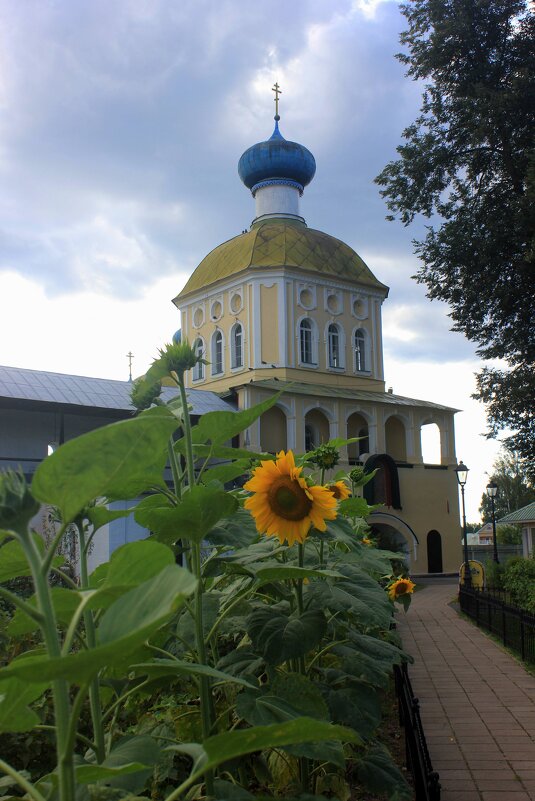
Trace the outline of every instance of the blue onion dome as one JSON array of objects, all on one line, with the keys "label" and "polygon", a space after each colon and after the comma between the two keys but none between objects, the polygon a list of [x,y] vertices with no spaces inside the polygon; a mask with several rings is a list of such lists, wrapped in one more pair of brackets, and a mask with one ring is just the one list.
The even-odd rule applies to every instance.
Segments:
[{"label": "blue onion dome", "polygon": [[314,157],[310,151],[301,144],[284,139],[279,130],[278,123],[278,114],[275,118],[275,127],[272,135],[268,140],[256,144],[247,149],[240,158],[238,166],[238,172],[241,180],[253,193],[267,182],[294,185],[302,193],[304,187],[309,184],[315,175],[316,165]]},{"label": "blue onion dome", "polygon": [[180,344],[182,339],[182,334],[181,329],[179,329],[173,334],[172,341],[174,345]]}]

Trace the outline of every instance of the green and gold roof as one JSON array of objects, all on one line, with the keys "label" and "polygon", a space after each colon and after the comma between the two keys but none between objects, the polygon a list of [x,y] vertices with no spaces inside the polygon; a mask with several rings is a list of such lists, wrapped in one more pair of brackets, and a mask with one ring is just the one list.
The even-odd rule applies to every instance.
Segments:
[{"label": "green and gold roof", "polygon": [[265,221],[254,224],[250,230],[218,246],[204,258],[174,301],[175,303],[188,295],[248,269],[270,270],[284,267],[295,268],[349,281],[387,292],[388,288],[378,280],[358,254],[345,243],[323,232],[309,228],[302,222],[272,218]]}]

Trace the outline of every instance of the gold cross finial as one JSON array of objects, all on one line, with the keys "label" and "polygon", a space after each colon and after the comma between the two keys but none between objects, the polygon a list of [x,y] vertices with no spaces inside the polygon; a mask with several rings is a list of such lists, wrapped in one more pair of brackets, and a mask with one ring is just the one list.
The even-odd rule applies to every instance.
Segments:
[{"label": "gold cross finial", "polygon": [[126,356],[129,361],[129,380],[131,383],[132,379],[132,360],[134,356],[130,350],[129,352]]},{"label": "gold cross finial", "polygon": [[279,87],[278,82],[276,82],[272,88],[272,89],[275,93],[276,115],[276,119],[280,118],[279,117],[278,105],[279,101],[279,95],[283,93],[282,92]]}]

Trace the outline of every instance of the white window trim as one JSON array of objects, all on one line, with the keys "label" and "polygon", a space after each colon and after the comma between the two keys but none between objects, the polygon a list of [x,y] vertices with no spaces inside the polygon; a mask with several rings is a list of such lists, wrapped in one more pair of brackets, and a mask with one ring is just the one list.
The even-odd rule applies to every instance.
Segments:
[{"label": "white window trim", "polygon": [[[352,330],[351,343],[353,366],[353,372],[357,375],[372,375],[371,364],[371,345],[370,336],[367,330],[362,326],[357,326]],[[362,331],[364,338],[364,346],[365,368],[364,370],[357,369],[357,365],[355,341],[355,336],[358,331]]]},{"label": "white window trim", "polygon": [[[212,335],[211,340],[211,373],[212,377],[224,375],[225,371],[225,339],[223,331],[219,328],[216,328]],[[215,350],[215,339],[218,333],[221,334],[221,362],[222,368],[219,372],[215,370],[215,364],[216,364],[214,356]]]},{"label": "white window trim", "polygon": [[[231,360],[231,372],[237,372],[243,370],[246,365],[246,361],[245,357],[246,353],[245,346],[245,327],[242,322],[238,320],[234,324],[231,329],[230,334]],[[235,365],[235,332],[238,326],[240,326],[242,331],[241,340],[241,345],[242,365]]]},{"label": "white window trim", "polygon": [[[310,369],[319,369],[318,346],[318,327],[316,321],[307,314],[305,314],[298,318],[296,328],[297,351],[298,359],[298,366]],[[312,357],[312,362],[303,362],[301,359],[301,324],[305,319],[311,321]]]},{"label": "white window trim", "polygon": [[[192,382],[197,383],[203,382],[206,378],[206,365],[202,363],[200,364],[196,364],[192,371]],[[202,336],[197,336],[194,341],[193,346],[195,348],[196,343],[200,341],[202,345],[202,357],[205,358],[206,356],[206,345],[204,340]],[[201,375],[197,376],[196,372],[197,368],[201,370]]]},{"label": "white window trim", "polygon": [[[326,367],[328,371],[337,372],[344,372],[346,368],[346,349],[345,332],[343,326],[333,320],[329,320],[326,325],[324,334],[325,348]],[[329,329],[331,325],[335,326],[338,332],[339,342],[339,350],[340,362],[339,367],[331,366],[330,361],[330,352]]]}]

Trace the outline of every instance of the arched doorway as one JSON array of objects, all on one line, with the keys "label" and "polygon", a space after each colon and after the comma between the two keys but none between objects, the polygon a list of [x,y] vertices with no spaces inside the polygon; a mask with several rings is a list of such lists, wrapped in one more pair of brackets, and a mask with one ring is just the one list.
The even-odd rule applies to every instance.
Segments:
[{"label": "arched doorway", "polygon": [[439,532],[435,530],[430,530],[427,535],[427,547],[428,569],[428,573],[443,573],[442,549],[441,536]]},{"label": "arched doorway", "polygon": [[330,438],[329,433],[329,422],[324,413],[317,409],[312,409],[305,416],[305,450],[310,451],[322,444],[328,442]]},{"label": "arched doorway", "polygon": [[286,416],[281,408],[274,406],[262,414],[260,421],[260,443],[262,451],[275,454],[281,450],[287,450],[287,425]]},{"label": "arched doorway", "polygon": [[409,567],[412,560],[416,561],[418,557],[418,550],[419,542],[417,536],[412,528],[404,521],[396,515],[379,511],[371,513],[367,518],[367,522],[376,536],[381,547],[402,553],[405,561]]},{"label": "arched doorway", "polygon": [[353,413],[348,417],[347,424],[347,439],[358,437],[360,441],[352,443],[347,446],[349,465],[356,464],[360,461],[360,457],[364,454],[369,453],[369,438],[368,423],[362,415],[357,413]]}]

